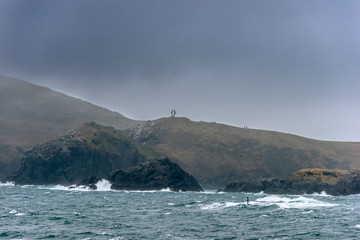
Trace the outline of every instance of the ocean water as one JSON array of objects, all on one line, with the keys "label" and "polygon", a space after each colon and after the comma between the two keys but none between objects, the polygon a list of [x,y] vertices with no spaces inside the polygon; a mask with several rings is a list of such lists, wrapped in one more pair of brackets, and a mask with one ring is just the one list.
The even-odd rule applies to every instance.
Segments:
[{"label": "ocean water", "polygon": [[[15,186],[10,183],[0,185],[0,239],[360,239],[360,195],[337,197],[324,194],[312,195],[278,195],[234,193],[218,193],[210,191],[201,193],[189,192],[183,192],[177,193],[166,190],[160,191],[111,191],[109,182],[103,181],[98,184],[98,190],[94,191],[78,188],[69,190],[60,186]],[[246,203],[246,196],[251,200],[248,206]]]}]

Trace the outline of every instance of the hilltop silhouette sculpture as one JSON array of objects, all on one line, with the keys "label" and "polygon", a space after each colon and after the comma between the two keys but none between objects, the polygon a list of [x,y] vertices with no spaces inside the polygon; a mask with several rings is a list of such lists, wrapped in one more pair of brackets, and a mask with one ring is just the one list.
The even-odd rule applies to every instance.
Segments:
[{"label": "hilltop silhouette sculpture", "polygon": [[171,117],[175,117],[176,113],[176,110],[174,109],[172,109],[171,113]]}]

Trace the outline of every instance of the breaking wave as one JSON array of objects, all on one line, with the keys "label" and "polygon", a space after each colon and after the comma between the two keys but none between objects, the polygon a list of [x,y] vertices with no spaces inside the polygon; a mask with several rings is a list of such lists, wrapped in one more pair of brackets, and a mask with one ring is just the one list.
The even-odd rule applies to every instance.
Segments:
[{"label": "breaking wave", "polygon": [[[250,207],[254,206],[263,207],[267,207],[276,206],[280,209],[307,209],[325,207],[333,207],[338,206],[338,204],[330,203],[312,198],[306,196],[308,195],[302,196],[287,196],[273,195],[269,195],[264,197],[258,198],[249,202],[249,205],[246,201],[242,202],[216,202],[204,205],[200,203],[200,208],[203,210],[218,210],[233,207]],[[253,196],[257,196],[255,193]],[[318,196],[323,196],[322,194]]]},{"label": "breaking wave", "polygon": [[0,182],[0,186],[15,186],[15,183],[13,182],[7,181],[9,182],[2,183],[4,182]]},{"label": "breaking wave", "polygon": [[291,209],[296,208],[301,209],[308,208],[329,207],[334,207],[339,205],[322,201],[307,197],[303,196],[296,197],[294,198],[290,197],[286,197],[274,195],[270,195],[265,197],[257,199],[253,202],[253,204],[261,206],[277,205],[278,206],[282,209]]},{"label": "breaking wave", "polygon": [[111,189],[111,184],[108,180],[102,179],[95,184],[97,188],[96,190],[91,189],[87,186],[79,185],[81,186],[71,185],[73,186],[68,186],[56,185],[48,187],[49,186],[45,187],[48,189],[55,190],[82,191],[114,191],[112,190]]}]

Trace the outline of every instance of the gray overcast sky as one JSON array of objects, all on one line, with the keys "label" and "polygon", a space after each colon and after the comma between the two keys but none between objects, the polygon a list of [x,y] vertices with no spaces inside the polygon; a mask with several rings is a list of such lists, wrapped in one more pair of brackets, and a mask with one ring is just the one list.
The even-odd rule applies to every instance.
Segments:
[{"label": "gray overcast sky", "polygon": [[154,119],[169,115],[172,108],[176,109],[179,115],[195,120],[214,121],[237,126],[286,132],[317,139],[351,141],[360,141],[360,1],[305,0],[301,1],[275,0],[180,1],[154,0],[103,1],[81,0],[74,1],[0,0],[0,73],[45,86],[114,110],[134,119]]}]

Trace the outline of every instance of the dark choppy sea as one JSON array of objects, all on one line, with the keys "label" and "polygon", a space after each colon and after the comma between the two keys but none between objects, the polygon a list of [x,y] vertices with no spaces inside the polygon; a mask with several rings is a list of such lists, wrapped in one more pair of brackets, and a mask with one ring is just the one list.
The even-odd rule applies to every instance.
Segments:
[{"label": "dark choppy sea", "polygon": [[[324,194],[316,195],[279,195],[205,192],[201,193],[186,192],[178,193],[166,191],[133,192],[123,191],[110,191],[108,182],[104,181],[98,184],[100,190],[94,191],[89,191],[85,189],[77,189],[69,190],[60,186],[15,186],[11,184],[0,184],[0,239],[157,239],[360,239],[360,195],[341,197],[335,197]],[[245,204],[247,195],[250,199],[250,205]]]}]

